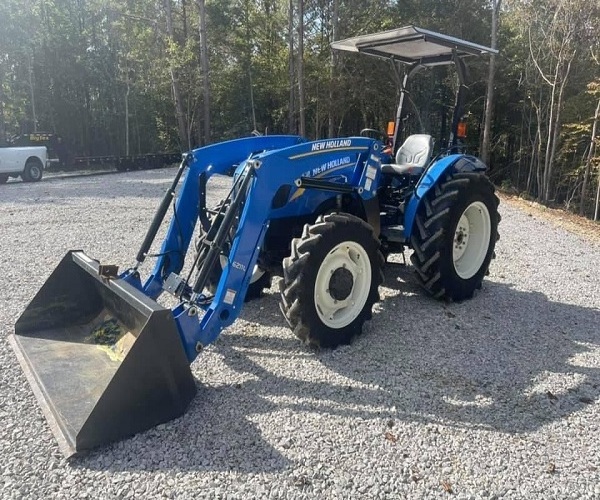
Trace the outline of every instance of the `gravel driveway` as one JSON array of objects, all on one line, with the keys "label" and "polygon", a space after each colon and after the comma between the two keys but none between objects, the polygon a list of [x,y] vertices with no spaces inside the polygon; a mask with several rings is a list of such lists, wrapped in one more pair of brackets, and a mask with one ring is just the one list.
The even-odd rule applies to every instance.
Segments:
[{"label": "gravel driveway", "polygon": [[[363,336],[351,346],[315,353],[294,339],[280,314],[274,287],[265,298],[248,304],[239,320],[191,366],[200,390],[184,417],[68,462],[63,459],[6,339],[18,316],[68,249],[81,249],[106,263],[131,264],[160,197],[176,171],[166,169],[131,173],[0,186],[0,274],[2,281],[0,300],[0,498],[313,498],[317,499],[408,498],[600,498],[600,247],[503,203],[497,258],[482,289],[473,300],[459,304],[443,304],[424,297],[413,282],[411,269],[393,263],[388,266],[381,301]],[[223,183],[214,189],[222,195]]]}]

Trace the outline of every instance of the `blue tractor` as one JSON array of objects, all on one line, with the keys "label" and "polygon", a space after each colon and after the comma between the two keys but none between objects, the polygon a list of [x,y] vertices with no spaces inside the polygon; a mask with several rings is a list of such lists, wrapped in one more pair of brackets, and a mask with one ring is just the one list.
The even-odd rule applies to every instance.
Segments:
[{"label": "blue tractor", "polygon": [[[476,157],[456,152],[459,109],[456,109],[449,149],[432,158],[433,139],[427,134],[411,135],[397,148],[402,115],[402,98],[390,143],[363,136],[310,141],[298,136],[265,136],[242,138],[193,150],[185,156],[154,217],[133,265],[120,274],[116,266],[101,264],[81,251],[69,251],[20,317],[10,341],[65,455],[71,455],[130,435],[182,415],[197,390],[188,365],[238,317],[246,299],[256,296],[279,274],[280,307],[294,334],[308,344],[327,348],[349,343],[360,333],[377,300],[387,254],[412,249],[411,260],[424,291],[437,298],[458,301],[471,298],[487,273],[498,236],[498,199],[486,174],[486,166]],[[401,94],[411,73],[422,67],[455,63],[462,74],[465,56],[492,52],[485,47],[411,26],[334,43],[334,48],[371,54],[409,65]],[[206,207],[207,182],[212,175],[234,173],[230,194],[215,207]],[[158,255],[149,255],[150,248],[169,210],[175,211]],[[170,310],[155,302],[165,292],[175,297],[177,304]],[[157,258],[152,272],[143,280],[140,267],[149,256]]]}]

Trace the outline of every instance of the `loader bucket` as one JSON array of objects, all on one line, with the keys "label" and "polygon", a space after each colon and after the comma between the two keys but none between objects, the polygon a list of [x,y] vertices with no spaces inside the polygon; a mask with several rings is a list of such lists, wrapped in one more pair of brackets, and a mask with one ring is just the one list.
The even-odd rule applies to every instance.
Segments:
[{"label": "loader bucket", "polygon": [[9,339],[63,453],[68,456],[129,436],[175,418],[184,413],[197,389],[171,311],[161,306],[121,279],[106,279],[98,275],[98,263],[79,251],[72,251],[67,254],[17,321],[14,334]]}]

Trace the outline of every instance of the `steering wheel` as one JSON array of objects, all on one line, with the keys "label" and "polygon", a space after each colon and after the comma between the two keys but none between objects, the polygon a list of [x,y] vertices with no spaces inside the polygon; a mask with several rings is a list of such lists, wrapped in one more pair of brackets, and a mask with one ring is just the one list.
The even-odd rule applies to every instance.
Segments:
[{"label": "steering wheel", "polygon": [[360,131],[360,136],[371,137],[375,135],[376,136],[381,139],[381,142],[386,143],[388,138],[387,134],[379,130],[369,128],[365,128]]}]

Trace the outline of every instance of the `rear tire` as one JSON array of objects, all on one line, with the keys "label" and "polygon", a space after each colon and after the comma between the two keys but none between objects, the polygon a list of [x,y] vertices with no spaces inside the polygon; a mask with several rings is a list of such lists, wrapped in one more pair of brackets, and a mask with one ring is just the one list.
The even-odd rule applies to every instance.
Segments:
[{"label": "rear tire", "polygon": [[382,269],[384,260],[380,250],[380,243],[371,226],[361,219],[349,214],[333,213],[319,217],[314,225],[305,225],[302,237],[292,239],[291,256],[283,260],[284,277],[280,282],[281,301],[280,307],[294,334],[304,342],[319,347],[332,347],[351,343],[355,336],[361,334],[364,322],[372,317],[372,307],[379,299],[378,287],[383,281]]},{"label": "rear tire", "polygon": [[36,158],[30,158],[26,163],[25,168],[21,176],[24,182],[36,182],[41,180],[43,175],[43,166],[40,160]]},{"label": "rear tire", "polygon": [[491,259],[495,257],[494,248],[499,237],[498,228],[500,217],[498,210],[499,200],[495,194],[494,186],[484,174],[475,173],[450,174],[424,197],[416,215],[411,244],[414,252],[411,256],[411,261],[417,272],[418,281],[428,294],[436,298],[459,301],[471,298],[475,290],[481,288],[483,279],[488,272]]}]

